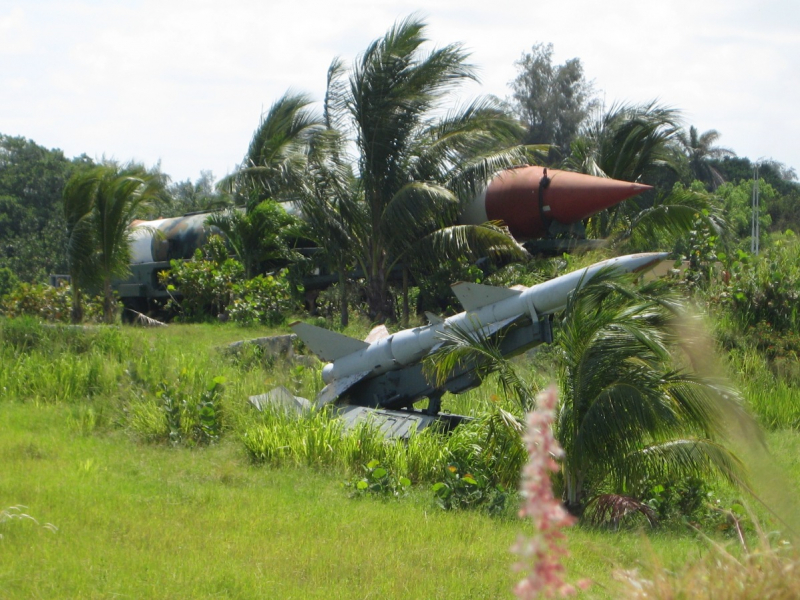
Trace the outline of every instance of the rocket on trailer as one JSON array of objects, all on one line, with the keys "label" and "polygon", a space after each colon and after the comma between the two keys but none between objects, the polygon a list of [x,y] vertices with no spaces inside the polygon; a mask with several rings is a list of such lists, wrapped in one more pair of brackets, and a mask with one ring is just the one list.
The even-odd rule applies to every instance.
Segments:
[{"label": "rocket on trailer", "polygon": [[513,355],[552,340],[549,315],[565,307],[570,293],[587,282],[604,268],[631,273],[643,272],[666,257],[666,253],[648,253],[623,256],[607,260],[531,287],[505,288],[469,283],[454,284],[452,289],[466,311],[445,319],[430,315],[431,324],[385,335],[370,343],[300,322],[291,325],[292,329],[314,354],[329,363],[322,369],[322,378],[326,385],[316,398],[316,406],[322,406],[345,397],[350,405],[394,411],[413,408],[415,401],[427,397],[429,401],[425,414],[432,419],[439,414],[441,397],[445,391],[460,393],[480,384],[476,371],[478,365],[461,365],[440,387],[428,381],[422,370],[422,360],[444,343],[442,333],[449,329],[478,333],[487,337],[496,336],[502,355]]}]

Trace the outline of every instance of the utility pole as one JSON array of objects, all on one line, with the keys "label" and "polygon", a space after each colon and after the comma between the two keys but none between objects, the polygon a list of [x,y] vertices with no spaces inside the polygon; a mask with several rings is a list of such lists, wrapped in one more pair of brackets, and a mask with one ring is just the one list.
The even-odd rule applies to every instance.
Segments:
[{"label": "utility pole", "polygon": [[759,240],[760,234],[759,213],[760,209],[759,200],[759,166],[757,162],[754,167],[754,178],[752,200],[752,212],[751,235],[751,253],[757,257],[759,253]]}]

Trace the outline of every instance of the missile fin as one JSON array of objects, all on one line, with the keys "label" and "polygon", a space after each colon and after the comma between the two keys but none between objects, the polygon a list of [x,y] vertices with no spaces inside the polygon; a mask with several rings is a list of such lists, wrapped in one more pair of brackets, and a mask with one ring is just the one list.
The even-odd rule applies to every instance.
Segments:
[{"label": "missile fin", "polygon": [[323,360],[330,362],[368,347],[369,343],[332,331],[298,321],[289,325],[311,351]]},{"label": "missile fin", "polygon": [[315,399],[315,407],[320,408],[336,400],[351,387],[363,379],[371,373],[370,369],[362,372],[356,373],[331,382],[331,383],[325,386]]},{"label": "missile fin", "polygon": [[491,286],[473,283],[461,282],[450,287],[465,310],[470,311],[476,310],[488,305],[513,297],[519,296],[522,292],[520,290],[516,290],[503,287]]},{"label": "missile fin", "polygon": [[425,311],[425,315],[430,325],[434,325],[443,323],[444,319],[437,315],[429,311]]}]

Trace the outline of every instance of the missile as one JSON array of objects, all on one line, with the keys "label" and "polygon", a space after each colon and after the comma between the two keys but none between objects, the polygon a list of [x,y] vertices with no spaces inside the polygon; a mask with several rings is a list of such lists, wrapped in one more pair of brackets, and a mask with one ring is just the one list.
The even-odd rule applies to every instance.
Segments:
[{"label": "missile", "polygon": [[543,238],[553,233],[564,231],[601,211],[652,188],[647,185],[534,166],[523,166],[502,171],[466,206],[460,217],[461,224],[479,224],[489,221],[503,221],[517,240],[522,241]]},{"label": "missile", "polygon": [[449,329],[480,333],[485,336],[500,335],[502,354],[507,355],[520,352],[539,343],[550,341],[548,316],[565,307],[570,293],[587,282],[602,269],[636,273],[645,271],[667,256],[664,252],[630,255],[609,259],[531,287],[517,286],[509,288],[459,282],[451,287],[465,311],[445,319],[429,315],[430,325],[406,329],[390,335],[387,331],[370,343],[301,322],[290,324],[291,328],[313,353],[328,363],[322,368],[322,379],[326,385],[315,400],[318,407],[333,402],[346,393],[351,404],[383,408],[411,408],[416,400],[427,396],[430,400],[428,408],[438,412],[439,400],[445,390],[457,393],[479,384],[474,372],[477,365],[467,365],[455,374],[441,387],[436,387],[425,378],[421,367],[422,360],[443,344],[442,333]]}]

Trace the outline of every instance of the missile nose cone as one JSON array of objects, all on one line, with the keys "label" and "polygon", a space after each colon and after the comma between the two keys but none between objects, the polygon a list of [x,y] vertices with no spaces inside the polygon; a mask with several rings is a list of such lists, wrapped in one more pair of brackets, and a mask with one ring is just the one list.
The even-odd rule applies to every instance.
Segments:
[{"label": "missile nose cone", "polygon": [[486,215],[491,220],[505,221],[513,235],[519,239],[529,239],[545,236],[553,220],[566,225],[576,223],[625,200],[652,188],[647,185],[540,167],[529,166],[503,171],[489,183],[485,197]]}]

